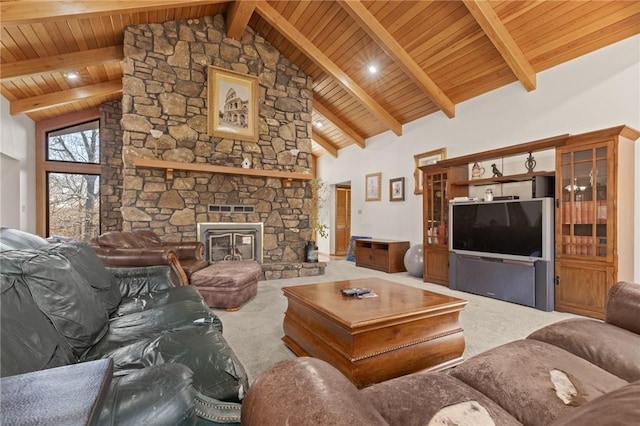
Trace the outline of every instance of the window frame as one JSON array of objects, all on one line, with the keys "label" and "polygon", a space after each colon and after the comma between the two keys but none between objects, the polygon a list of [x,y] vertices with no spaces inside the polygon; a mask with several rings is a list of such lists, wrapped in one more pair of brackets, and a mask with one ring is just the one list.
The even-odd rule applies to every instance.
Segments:
[{"label": "window frame", "polygon": [[47,133],[93,120],[99,120],[99,128],[102,128],[102,118],[98,107],[87,110],[41,121],[36,123],[36,203],[36,233],[43,237],[48,237],[47,221],[48,217],[48,186],[47,175],[51,172],[64,173],[101,175],[102,163],[102,157],[99,164],[87,163],[79,163],[64,161],[47,161]]}]

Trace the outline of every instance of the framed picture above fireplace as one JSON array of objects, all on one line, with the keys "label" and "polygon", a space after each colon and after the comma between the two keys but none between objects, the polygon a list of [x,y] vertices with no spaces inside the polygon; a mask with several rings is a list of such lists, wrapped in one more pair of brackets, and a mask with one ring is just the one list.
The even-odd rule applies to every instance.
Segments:
[{"label": "framed picture above fireplace", "polygon": [[258,77],[240,73],[216,67],[208,66],[208,135],[217,137],[257,142],[259,138],[258,131]]}]

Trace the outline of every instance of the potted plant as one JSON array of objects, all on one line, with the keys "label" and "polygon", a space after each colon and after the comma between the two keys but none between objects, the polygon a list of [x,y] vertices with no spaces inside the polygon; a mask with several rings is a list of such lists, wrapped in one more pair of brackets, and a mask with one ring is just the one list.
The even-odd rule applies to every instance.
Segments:
[{"label": "potted plant", "polygon": [[[322,209],[326,196],[326,191],[325,182],[321,179],[317,178],[310,181],[311,191],[311,210],[309,218],[309,222],[313,237],[315,239],[318,235],[322,238],[328,238],[328,226],[320,221],[320,210]],[[307,243],[307,246],[305,252],[305,260],[308,262],[318,262],[318,248],[313,239]]]}]

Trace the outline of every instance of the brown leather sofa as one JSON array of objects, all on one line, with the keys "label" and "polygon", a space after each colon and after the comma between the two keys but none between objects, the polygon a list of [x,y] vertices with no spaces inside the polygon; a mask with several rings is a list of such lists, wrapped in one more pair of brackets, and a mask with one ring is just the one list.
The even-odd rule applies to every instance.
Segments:
[{"label": "brown leather sofa", "polygon": [[200,242],[168,242],[164,241],[152,231],[146,230],[133,231],[135,232],[115,231],[105,233],[91,240],[91,246],[105,265],[111,267],[133,267],[163,265],[169,265],[172,271],[172,280],[177,285],[189,285],[191,274],[208,266],[208,262],[204,258],[204,245]]},{"label": "brown leather sofa", "polygon": [[331,365],[319,359],[304,357],[283,361],[256,379],[245,398],[241,413],[243,426],[298,425],[453,425],[537,425],[543,426],[624,425],[638,424],[640,414],[640,284],[621,282],[612,287],[608,294],[605,321],[582,318],[564,320],[538,330],[527,337],[492,349],[471,358],[447,372],[421,372],[400,377],[359,390]]}]

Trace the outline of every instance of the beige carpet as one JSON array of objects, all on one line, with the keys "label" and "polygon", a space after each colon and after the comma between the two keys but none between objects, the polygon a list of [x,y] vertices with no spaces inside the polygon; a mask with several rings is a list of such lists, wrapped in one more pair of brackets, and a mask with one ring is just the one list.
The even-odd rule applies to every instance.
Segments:
[{"label": "beige carpet", "polygon": [[295,356],[282,342],[282,323],[287,304],[281,288],[286,286],[371,277],[380,277],[388,280],[454,296],[468,300],[468,306],[462,311],[460,319],[466,342],[464,357],[468,358],[486,350],[513,340],[524,338],[533,331],[543,326],[575,315],[553,312],[545,312],[519,305],[449,289],[443,286],[423,282],[421,278],[412,277],[407,273],[388,274],[360,267],[356,267],[354,263],[343,260],[327,261],[326,274],[322,276],[263,281],[258,282],[258,294],[253,300],[244,305],[237,312],[216,311],[223,323],[225,337],[245,367],[251,383],[260,374],[278,362]]}]

